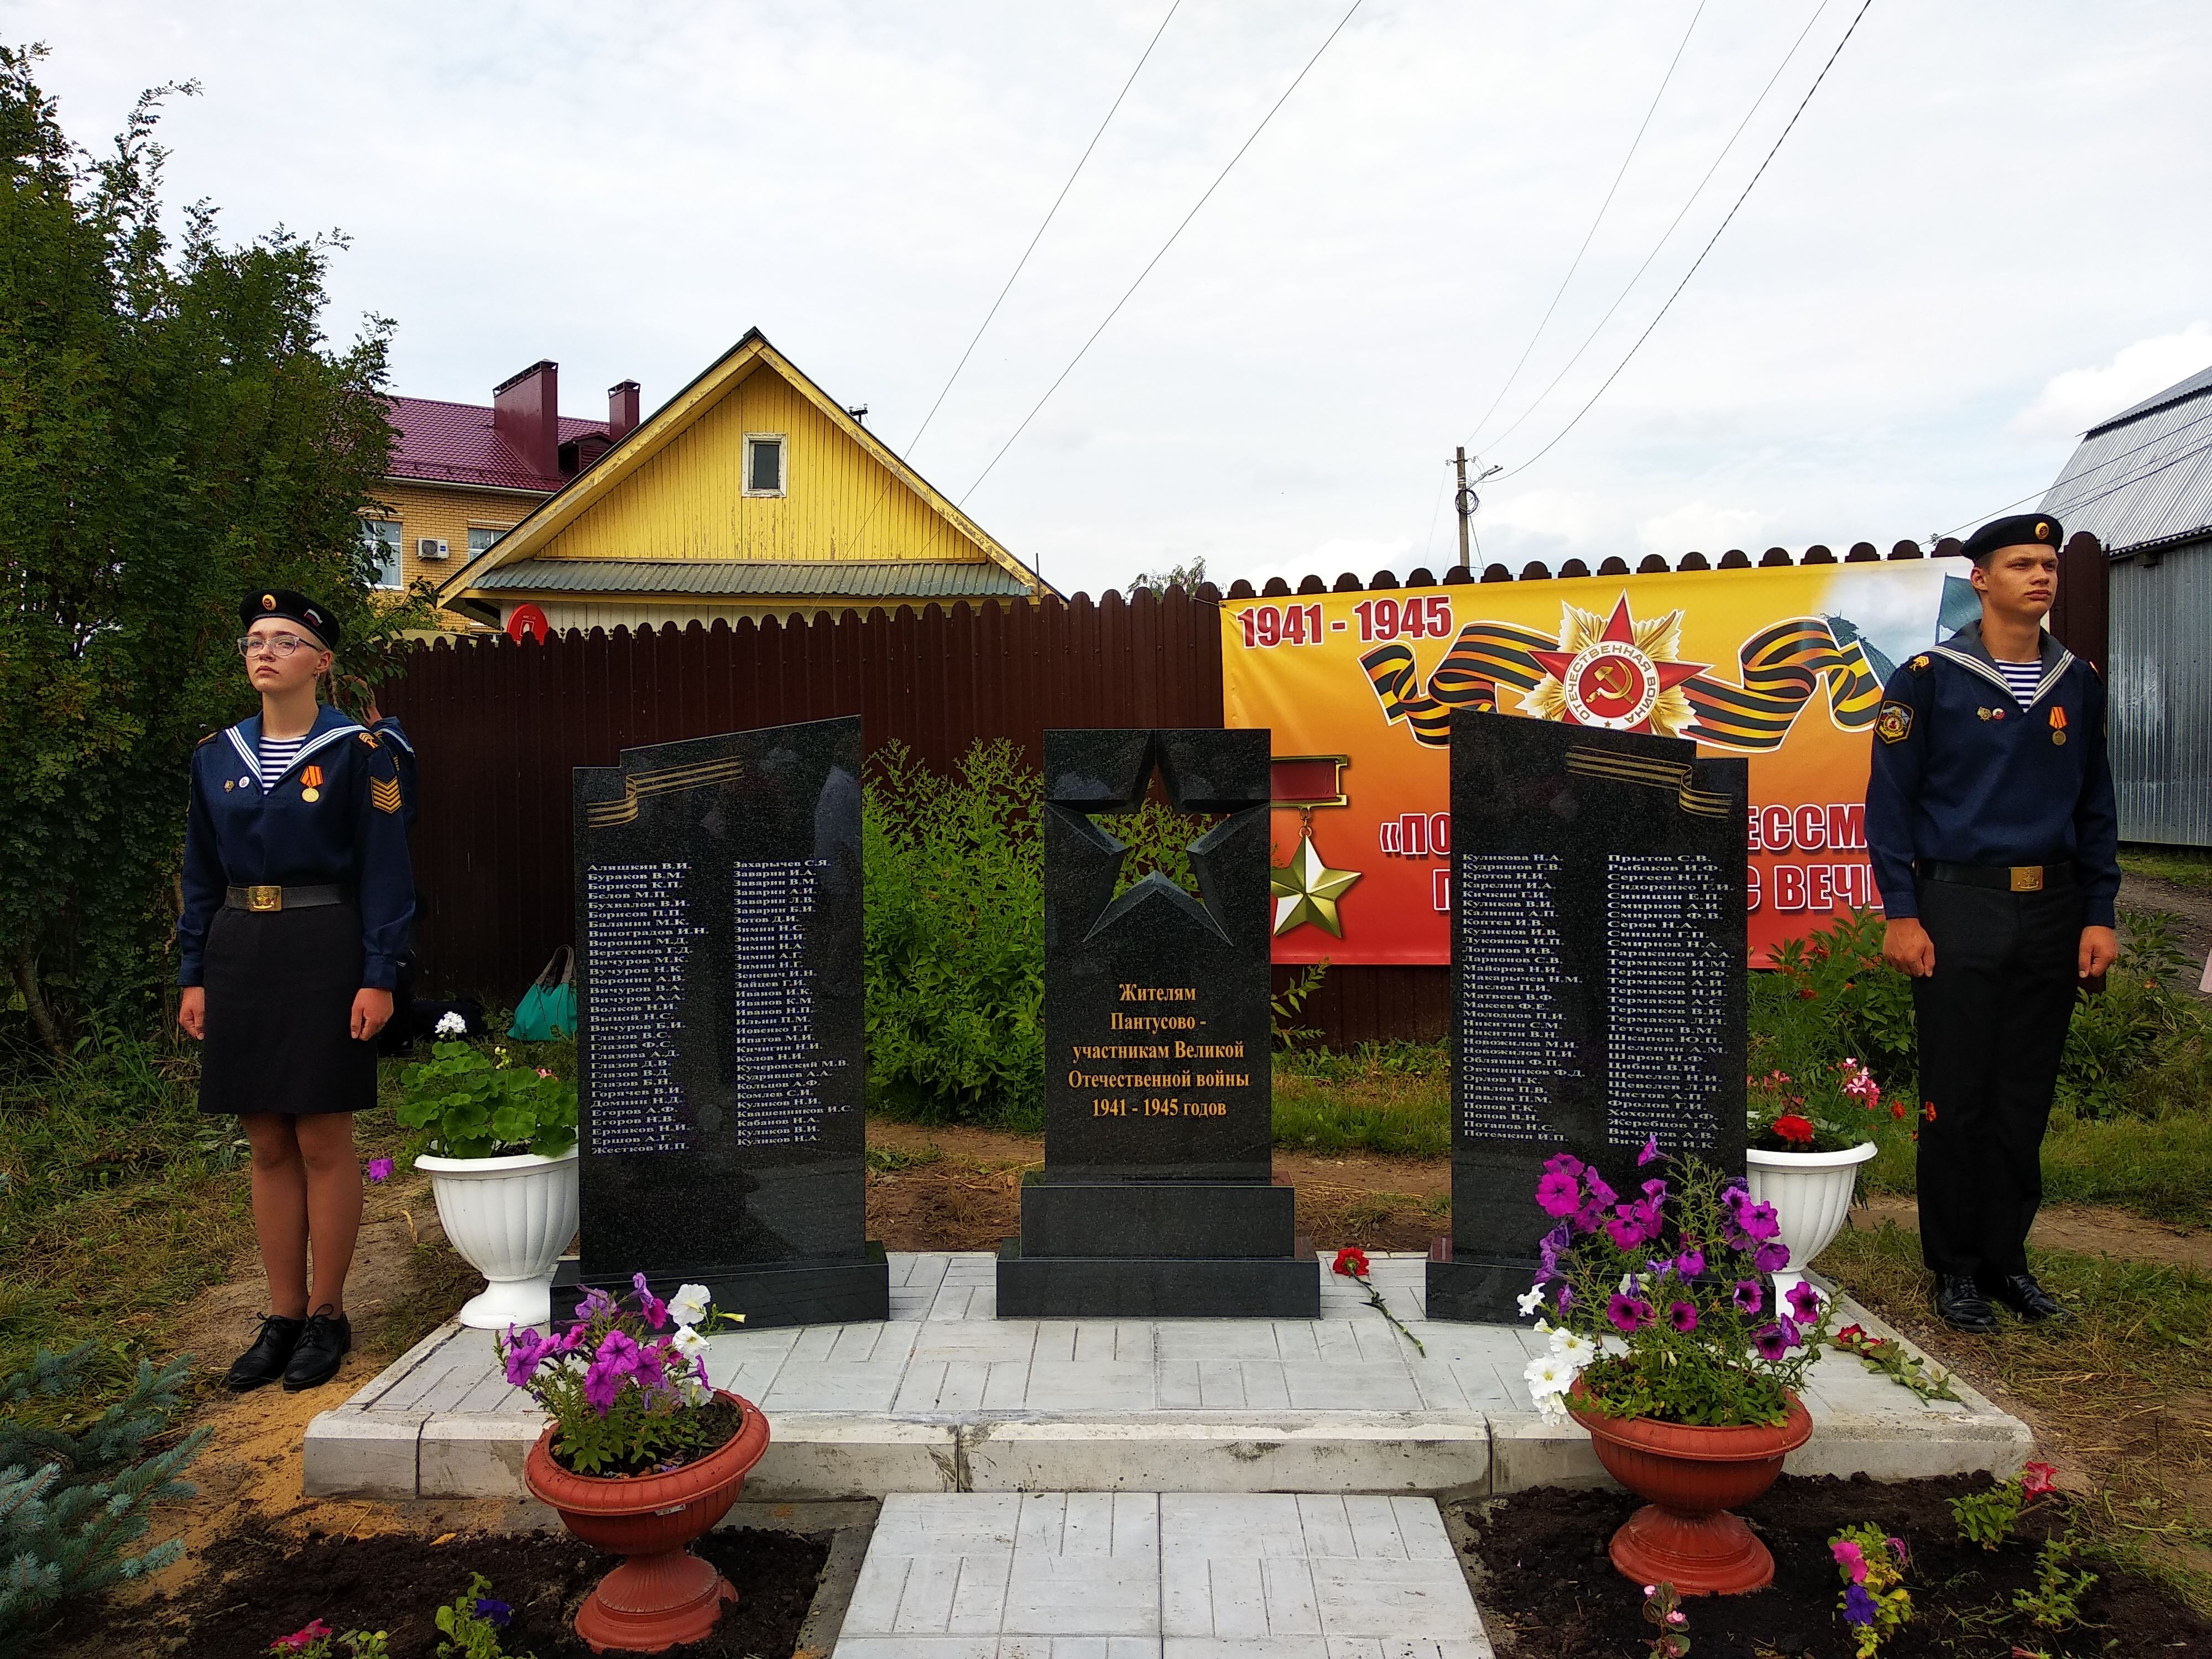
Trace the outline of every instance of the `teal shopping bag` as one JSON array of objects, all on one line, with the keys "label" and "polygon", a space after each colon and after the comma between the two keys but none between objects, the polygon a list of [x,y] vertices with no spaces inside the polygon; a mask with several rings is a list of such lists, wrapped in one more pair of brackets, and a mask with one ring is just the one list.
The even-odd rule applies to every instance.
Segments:
[{"label": "teal shopping bag", "polygon": [[507,1036],[518,1041],[540,1042],[576,1032],[577,1009],[573,979],[573,951],[566,945],[558,950],[520,1000]]}]

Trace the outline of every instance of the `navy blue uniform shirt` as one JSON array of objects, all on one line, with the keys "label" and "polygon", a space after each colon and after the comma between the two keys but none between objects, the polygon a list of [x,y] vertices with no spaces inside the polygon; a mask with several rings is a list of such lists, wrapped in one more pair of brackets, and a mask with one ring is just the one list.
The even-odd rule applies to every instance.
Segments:
[{"label": "navy blue uniform shirt", "polygon": [[416,753],[398,717],[386,714],[375,721],[369,728],[383,746],[392,751],[398,770],[403,798],[402,822],[410,836],[417,820],[418,771]]},{"label": "navy blue uniform shirt", "polygon": [[2087,901],[2085,925],[2112,927],[2119,883],[2117,814],[2106,745],[2106,691],[2095,671],[2043,632],[2036,696],[2023,708],[1982,642],[1978,621],[1911,659],[1892,676],[1877,717],[1864,826],[1874,873],[1889,917],[1917,917],[1915,860],[1987,866],[2075,863]]},{"label": "navy blue uniform shirt", "polygon": [[[178,928],[182,987],[203,984],[203,957],[209,925],[231,885],[342,885],[355,891],[361,917],[364,955],[363,987],[391,990],[414,907],[414,888],[405,833],[400,775],[394,754],[357,723],[325,705],[292,763],[278,775],[264,777],[259,756],[260,718],[258,714],[202,742],[192,753],[190,808],[182,878],[184,905]],[[309,768],[319,770],[319,783],[307,781]]]}]

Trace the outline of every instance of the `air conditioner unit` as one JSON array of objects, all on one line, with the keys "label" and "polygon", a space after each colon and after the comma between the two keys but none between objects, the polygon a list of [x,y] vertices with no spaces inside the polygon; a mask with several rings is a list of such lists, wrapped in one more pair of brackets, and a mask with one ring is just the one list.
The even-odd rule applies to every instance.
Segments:
[{"label": "air conditioner unit", "polygon": [[422,538],[417,539],[417,557],[423,560],[444,560],[449,556],[448,541],[441,538]]}]

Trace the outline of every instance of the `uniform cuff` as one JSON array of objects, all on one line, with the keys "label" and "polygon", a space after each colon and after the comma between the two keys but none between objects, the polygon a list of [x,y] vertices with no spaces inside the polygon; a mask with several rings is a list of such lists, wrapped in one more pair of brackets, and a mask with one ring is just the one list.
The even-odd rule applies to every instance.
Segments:
[{"label": "uniform cuff", "polygon": [[2086,926],[2117,928],[2114,901],[2109,898],[2092,897],[2087,902]]},{"label": "uniform cuff", "polygon": [[178,981],[179,988],[198,988],[204,985],[204,969],[199,963],[190,963],[180,967]]},{"label": "uniform cuff", "polygon": [[362,978],[362,988],[390,991],[397,988],[398,966],[395,960],[387,958],[369,958],[365,963]]}]

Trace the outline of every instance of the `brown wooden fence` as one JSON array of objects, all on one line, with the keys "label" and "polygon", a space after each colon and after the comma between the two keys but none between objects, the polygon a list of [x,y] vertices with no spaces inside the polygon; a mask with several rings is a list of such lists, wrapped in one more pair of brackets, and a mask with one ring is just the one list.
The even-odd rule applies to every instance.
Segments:
[{"label": "brown wooden fence", "polygon": [[[860,714],[868,750],[900,742],[934,769],[948,769],[975,740],[1008,739],[1036,761],[1045,728],[1057,726],[1217,726],[1223,721],[1218,594],[1209,584],[1193,594],[1085,597],[757,623],[557,635],[540,644],[476,637],[415,647],[381,694],[383,706],[403,719],[421,761],[421,822],[415,841],[428,988],[475,991],[508,1003],[572,933],[571,770],[613,764],[623,748],[805,720]],[[1304,1019],[1338,1045],[1401,1037],[1434,1040],[1446,1028],[1446,970],[1439,966],[1336,966],[1306,1006]],[[2068,546],[2053,632],[2100,667],[2105,659],[2105,561],[2093,538],[2077,535]],[[1415,570],[1405,581],[1306,579],[1300,592],[1438,585],[1429,571]],[[1813,547],[1798,561],[1773,548],[1757,564],[1836,562],[1829,549]],[[1495,564],[1478,576],[1453,568],[1443,584],[1516,580]],[[1625,561],[1607,559],[1596,574],[1632,574]],[[1723,569],[1754,562],[1738,550],[1717,561]],[[1891,557],[1919,557],[1914,544],[1900,543]],[[1675,568],[1714,568],[1691,553]],[[1881,556],[1862,543],[1847,561]],[[1651,556],[1636,574],[1668,568]],[[1591,574],[1571,561],[1562,574]],[[1534,565],[1519,580],[1549,575]]]}]

